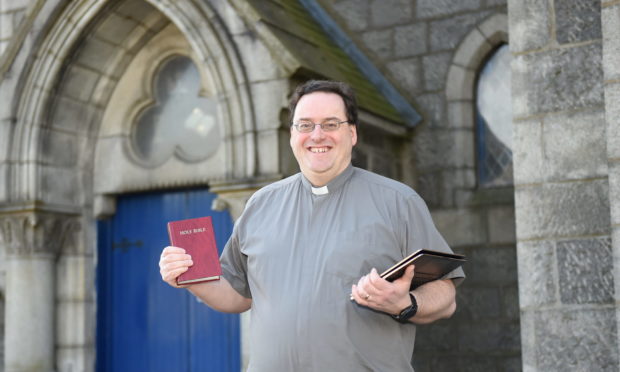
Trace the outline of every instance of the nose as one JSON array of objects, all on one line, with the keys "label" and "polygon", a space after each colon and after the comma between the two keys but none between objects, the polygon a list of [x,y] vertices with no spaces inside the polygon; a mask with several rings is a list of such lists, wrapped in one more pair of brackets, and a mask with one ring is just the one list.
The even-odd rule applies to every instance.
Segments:
[{"label": "nose", "polygon": [[325,137],[325,134],[320,125],[315,125],[312,132],[310,134],[311,139],[314,141],[322,139]]}]

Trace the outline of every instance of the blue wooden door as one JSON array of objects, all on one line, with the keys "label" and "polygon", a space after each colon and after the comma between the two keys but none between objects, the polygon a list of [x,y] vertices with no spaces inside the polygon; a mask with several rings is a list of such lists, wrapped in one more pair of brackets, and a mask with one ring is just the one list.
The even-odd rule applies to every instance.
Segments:
[{"label": "blue wooden door", "polygon": [[240,372],[239,315],[219,313],[208,308],[185,290],[172,288],[161,280],[158,263],[161,250],[168,244],[167,221],[212,215],[218,247],[221,251],[232,231],[232,221],[227,212],[213,212],[210,207],[215,195],[202,190],[141,194],[118,197],[117,202],[117,212],[113,218],[98,222],[97,296],[98,300],[97,321],[97,372],[191,372]]}]

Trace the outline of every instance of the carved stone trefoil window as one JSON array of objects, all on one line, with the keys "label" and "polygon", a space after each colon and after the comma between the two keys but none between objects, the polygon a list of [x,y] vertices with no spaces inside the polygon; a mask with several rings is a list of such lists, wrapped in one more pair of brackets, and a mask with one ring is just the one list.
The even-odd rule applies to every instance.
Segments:
[{"label": "carved stone trefoil window", "polygon": [[200,74],[191,58],[179,55],[175,55],[165,60],[156,71],[153,82],[153,96],[151,101],[143,108],[135,119],[131,137],[132,148],[135,155],[141,162],[153,166],[161,165],[173,156],[185,162],[196,162],[204,160],[214,154],[220,145],[221,141],[217,111],[217,101],[215,97],[210,97],[202,87]]}]

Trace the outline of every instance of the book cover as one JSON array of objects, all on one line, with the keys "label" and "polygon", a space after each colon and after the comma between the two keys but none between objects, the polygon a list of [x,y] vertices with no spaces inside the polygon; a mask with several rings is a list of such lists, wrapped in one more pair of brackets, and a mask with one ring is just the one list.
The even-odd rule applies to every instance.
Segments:
[{"label": "book cover", "polygon": [[168,222],[168,231],[171,245],[185,249],[187,253],[192,256],[193,264],[189,269],[177,278],[177,285],[192,284],[220,279],[221,273],[221,269],[211,216]]},{"label": "book cover", "polygon": [[395,280],[402,276],[409,265],[415,265],[415,274],[411,284],[412,290],[425,283],[435,280],[440,279],[445,275],[464,264],[466,260],[465,256],[461,255],[422,249],[417,251],[406,257],[379,275],[390,282]]}]

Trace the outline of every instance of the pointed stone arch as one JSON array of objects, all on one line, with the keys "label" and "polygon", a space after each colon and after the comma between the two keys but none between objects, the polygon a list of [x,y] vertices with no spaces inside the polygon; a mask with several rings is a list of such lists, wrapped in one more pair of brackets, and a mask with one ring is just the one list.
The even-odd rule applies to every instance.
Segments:
[{"label": "pointed stone arch", "polygon": [[[70,233],[71,237],[52,257],[45,257],[46,272],[33,279],[42,286],[55,284],[50,296],[57,299],[46,306],[25,304],[24,310],[30,309],[46,323],[41,332],[23,336],[19,331],[29,320],[25,317],[15,316],[7,322],[7,335],[21,335],[19,344],[7,336],[6,344],[32,345],[26,362],[19,348],[11,348],[5,357],[10,368],[26,363],[41,365],[45,369],[72,370],[92,370],[95,352],[93,336],[95,327],[94,311],[95,231],[93,222],[94,186],[94,153],[100,139],[101,119],[124,70],[142,47],[155,35],[168,26],[174,25],[189,44],[194,58],[208,74],[222,104],[228,142],[223,174],[226,179],[250,179],[257,174],[255,118],[249,83],[236,40],[213,7],[224,6],[222,2],[192,1],[143,1],[139,0],[107,1],[88,0],[84,1],[48,1],[33,20],[34,28],[29,36],[34,42],[23,47],[16,56],[10,71],[15,93],[10,113],[1,116],[11,118],[8,164],[1,172],[6,172],[5,199],[0,188],[0,196],[12,210],[36,214],[45,212],[60,221],[71,220],[78,221]],[[31,260],[26,243],[15,248],[25,253],[26,258],[8,258],[16,262],[7,269],[7,276],[14,275],[20,264]],[[14,285],[7,287],[6,296],[7,303],[24,294]],[[115,192],[142,190],[142,185],[132,190],[130,186]],[[58,239],[52,233],[45,239]],[[32,337],[32,343],[22,337]]]}]

